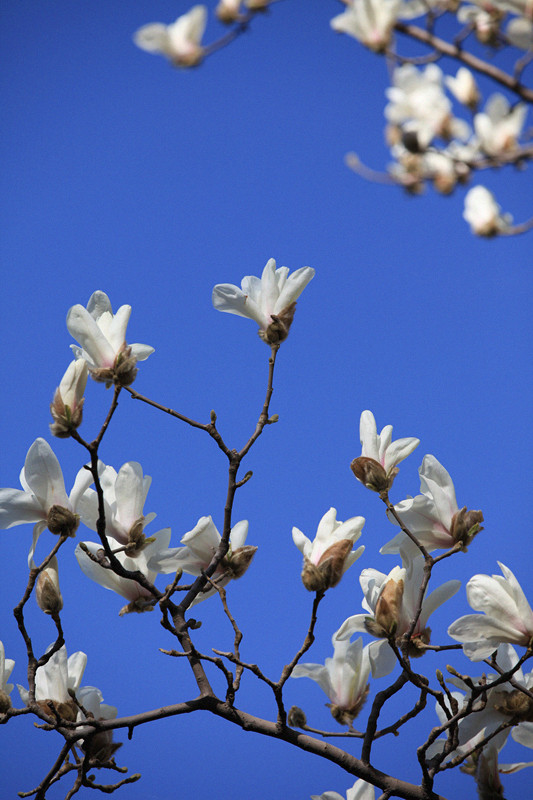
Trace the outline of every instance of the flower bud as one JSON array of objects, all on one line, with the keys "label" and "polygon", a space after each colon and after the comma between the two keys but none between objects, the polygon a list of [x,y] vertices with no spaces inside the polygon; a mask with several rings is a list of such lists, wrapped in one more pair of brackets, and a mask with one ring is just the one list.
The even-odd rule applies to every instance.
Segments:
[{"label": "flower bud", "polygon": [[356,478],[367,488],[376,492],[388,491],[394,478],[398,472],[398,468],[393,468],[390,472],[388,477],[384,468],[379,462],[372,458],[365,456],[360,456],[352,461],[350,466]]},{"label": "flower bud", "polygon": [[222,568],[234,579],[240,578],[247,570],[258,548],[254,546],[245,545],[226,555],[222,561]]},{"label": "flower bud", "polygon": [[215,14],[222,23],[226,24],[230,24],[239,20],[241,16],[240,10],[241,0],[220,0],[215,10]]},{"label": "flower bud", "polygon": [[48,512],[47,519],[47,526],[51,533],[58,535],[74,536],[79,525],[80,517],[65,507],[57,505],[52,505]]},{"label": "flower bud", "polygon": [[308,558],[304,558],[304,564],[301,576],[305,588],[310,591],[323,592],[335,586],[339,583],[344,571],[345,560],[347,556],[352,550],[353,542],[347,539],[343,539],[332,544],[322,555],[316,565],[311,562]]},{"label": "flower bud", "polygon": [[296,301],[294,301],[285,308],[277,315],[271,314],[272,323],[264,330],[260,329],[258,332],[259,336],[268,344],[272,345],[279,344],[287,338],[294,317],[296,306]]},{"label": "flower bud", "polygon": [[396,632],[398,625],[404,589],[404,583],[403,579],[396,581],[393,579],[389,579],[382,590],[376,605],[375,612],[375,618],[376,624],[383,630],[382,636],[388,637],[392,635]]},{"label": "flower bud", "polygon": [[78,708],[75,702],[73,701],[62,702],[49,699],[37,701],[37,704],[44,713],[50,717],[54,717],[54,712],[63,719],[71,722],[75,722],[77,718]]},{"label": "flower bud", "polygon": [[453,515],[450,527],[450,531],[454,542],[461,544],[465,550],[477,534],[483,529],[480,523],[484,521],[483,513],[479,510],[476,511],[472,510],[468,511],[465,506]]},{"label": "flower bud", "polygon": [[66,438],[70,436],[73,430],[77,429],[82,421],[82,412],[84,400],[83,396],[86,386],[88,371],[86,362],[81,359],[71,362],[64,375],[59,386],[56,390],[50,409],[54,421],[50,426],[51,433],[58,438]]},{"label": "flower bud", "polygon": [[54,556],[50,561],[45,569],[39,574],[36,585],[36,596],[37,604],[44,613],[55,616],[63,609],[63,601],[60,589],[58,575],[58,565],[57,558]]},{"label": "flower bud", "polygon": [[289,726],[293,727],[302,728],[307,725],[307,719],[304,711],[300,708],[296,706],[292,706],[289,710],[288,715],[288,722]]},{"label": "flower bud", "polygon": [[99,731],[92,736],[85,740],[81,746],[82,751],[87,754],[90,758],[95,760],[101,763],[109,761],[117,750],[123,745],[120,742],[116,743],[112,740],[113,731]]},{"label": "flower bud", "polygon": [[9,696],[7,693],[0,689],[0,714],[6,713],[11,707],[11,701]]}]

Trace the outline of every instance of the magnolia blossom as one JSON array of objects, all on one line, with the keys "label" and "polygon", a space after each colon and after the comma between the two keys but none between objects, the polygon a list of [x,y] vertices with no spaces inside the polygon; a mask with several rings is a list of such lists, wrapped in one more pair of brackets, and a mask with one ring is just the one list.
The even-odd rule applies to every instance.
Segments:
[{"label": "magnolia blossom", "polygon": [[229,24],[238,20],[241,15],[241,4],[242,0],[221,0],[216,7],[215,12],[216,16],[224,23]]},{"label": "magnolia blossom", "polygon": [[47,527],[52,533],[74,535],[79,523],[79,518],[75,511],[80,498],[93,480],[91,473],[83,467],[78,473],[71,493],[67,497],[62,472],[59,463],[49,444],[43,438],[37,438],[27,453],[24,467],[19,475],[23,491],[9,488],[0,489],[0,529],[6,529],[19,524],[34,523],[33,542],[29,557],[31,563],[39,535]]},{"label": "magnolia blossom", "polygon": [[480,661],[490,656],[501,642],[527,646],[533,641],[533,612],[519,583],[512,572],[502,563],[498,562],[503,574],[490,576],[482,574],[475,575],[468,581],[466,589],[468,602],[475,611],[483,612],[484,616],[474,614],[466,615],[458,619],[447,630],[451,637],[463,643],[463,649],[468,658],[474,661]]},{"label": "magnolia blossom", "polygon": [[368,683],[371,669],[368,646],[364,647],[360,638],[351,643],[347,640],[334,640],[334,653],[333,658],[327,658],[324,665],[311,663],[297,664],[292,673],[293,678],[306,677],[316,681],[328,697],[330,701],[329,705],[333,717],[339,724],[351,726],[355,718],[361,710],[367,697],[369,689]]},{"label": "magnolia blossom", "polygon": [[444,80],[446,85],[458,101],[468,107],[474,109],[477,107],[480,99],[480,93],[474,77],[470,70],[464,67],[460,67],[455,77],[449,76],[445,76]]},{"label": "magnolia blossom", "polygon": [[[505,29],[505,35],[512,45],[521,49],[527,50],[533,47],[533,20],[525,17],[515,17],[510,20]],[[530,9],[530,15],[533,13]]]},{"label": "magnolia blossom", "polygon": [[372,412],[367,410],[362,412],[360,420],[360,437],[362,448],[361,456],[352,462],[351,467],[356,477],[366,486],[376,491],[387,490],[391,486],[395,476],[398,472],[397,465],[409,455],[419,445],[419,439],[410,437],[397,440],[392,443],[392,425],[385,426],[378,436],[375,420]]},{"label": "magnolia blossom", "polygon": [[[47,714],[51,715],[49,703],[52,703],[57,712],[66,719],[76,721],[78,710],[69,693],[69,689],[76,692],[79,688],[88,658],[85,653],[79,651],[68,657],[65,645],[53,653],[45,665],[38,667],[35,676],[35,700]],[[30,701],[30,695],[28,690],[17,684],[20,696],[24,704],[28,705]],[[52,647],[47,648],[47,653]]]},{"label": "magnolia blossom", "polygon": [[[156,514],[152,512],[143,516],[143,509],[147,494],[152,480],[150,476],[143,476],[142,466],[136,462],[126,462],[117,473],[112,466],[105,466],[99,477],[104,497],[104,509],[106,525],[106,535],[127,546],[129,555],[134,555],[144,544],[145,538],[143,533],[144,527],[154,519]],[[99,514],[98,507],[98,497],[96,491],[87,489],[79,501],[78,508],[81,517],[86,526],[96,531]]]},{"label": "magnolia blossom", "polygon": [[[398,503],[394,508],[403,524],[428,551],[444,548],[448,549],[458,542],[466,547],[481,528],[479,524],[484,519],[481,511],[467,511],[466,507],[459,510],[452,480],[449,474],[433,455],[426,455],[419,470],[421,494]],[[402,532],[381,548],[380,552],[384,554],[398,553],[401,549],[413,556],[417,555],[418,549],[408,536]],[[396,525],[400,523],[390,514],[389,520]]]},{"label": "magnolia blossom", "polygon": [[[347,790],[346,795],[346,800],[375,800],[375,794],[374,787],[370,784],[359,778],[352,787]],[[328,791],[320,795],[312,795],[310,800],[344,800],[344,797],[337,792],[333,791]]]},{"label": "magnolia blossom", "polygon": [[[402,552],[403,567],[396,566],[388,575],[371,568],[363,569],[360,578],[360,583],[364,593],[363,608],[368,612],[348,617],[334,635],[335,640],[349,639],[354,633],[369,633],[385,641],[392,637],[399,643],[402,637],[409,630],[418,605],[420,589],[423,578],[424,559],[420,556],[409,561]],[[427,626],[428,618],[436,609],[457,592],[460,586],[460,580],[451,580],[440,586],[423,599],[421,611],[410,640],[409,655],[414,656],[423,655],[424,645],[429,644],[431,631]],[[376,657],[372,672],[374,677],[382,677],[390,672],[394,662],[378,662]]]},{"label": "magnolia blossom", "polygon": [[306,588],[311,591],[323,591],[338,584],[343,574],[362,554],[365,548],[361,546],[356,551],[352,551],[352,546],[360,537],[365,521],[364,517],[354,517],[344,522],[338,521],[336,517],[337,512],[335,508],[330,508],[320,521],[315,538],[313,542],[297,528],[293,526],[292,533],[293,541],[304,557],[304,564],[302,574],[302,579]]},{"label": "magnolia blossom", "polygon": [[72,361],[66,371],[55,393],[50,409],[54,421],[50,426],[51,433],[60,438],[67,438],[81,424],[84,399],[84,393],[87,381],[88,372],[87,363],[81,359]]},{"label": "magnolia blossom", "polygon": [[[185,547],[161,549],[149,559],[149,567],[165,574],[173,572],[179,569],[194,576],[201,576],[210,564],[220,544],[221,536],[209,515],[199,519],[195,527],[184,535],[180,541]],[[234,525],[230,532],[229,549],[215,570],[212,579],[220,587],[227,585],[231,579],[239,578],[246,572],[258,547],[245,545],[248,531],[248,520],[242,520]],[[216,593],[216,588],[209,588],[200,594],[194,602],[199,602]]]},{"label": "magnolia blossom", "polygon": [[147,52],[158,53],[166,57],[176,66],[189,67],[198,65],[204,57],[204,49],[200,44],[207,22],[207,8],[203,5],[195,5],[185,14],[178,17],[174,23],[167,25],[160,23],[151,23],[142,27],[135,33],[133,38],[136,45]]},{"label": "magnolia blossom", "polygon": [[[85,575],[105,588],[115,592],[129,601],[119,612],[121,616],[127,613],[149,611],[153,608],[154,598],[151,592],[133,579],[118,576],[110,567],[101,543],[85,542],[76,547],[75,554],[79,565]],[[134,558],[128,555],[122,550],[115,553],[116,557],[125,570],[132,572],[140,571],[152,584],[157,576],[158,571],[149,565],[150,560],[169,546],[171,533],[170,527],[159,531],[151,536],[144,548],[136,554]],[[107,537],[107,541],[113,551],[116,542],[114,539]]]},{"label": "magnolia blossom", "polygon": [[484,44],[497,44],[502,14],[497,7],[497,3],[493,0],[486,9],[476,5],[462,5],[457,11],[457,18],[459,22],[470,25],[474,28],[477,39]]},{"label": "magnolia blossom", "polygon": [[480,236],[491,237],[508,230],[512,222],[512,216],[508,214],[501,214],[501,208],[497,203],[493,194],[483,186],[479,185],[470,189],[465,196],[463,218],[469,223],[472,233]]},{"label": "magnolia blossom", "polygon": [[[76,694],[80,704],[87,712],[87,716],[78,708],[77,723],[91,718],[99,720],[116,719],[118,709],[103,702],[103,696],[98,687],[86,686],[79,688]],[[113,742],[113,731],[99,731],[90,738],[87,743],[79,742],[81,748],[86,752],[89,747],[90,757],[102,761],[108,761],[121,744]]]},{"label": "magnolia blossom", "polygon": [[219,284],[214,287],[212,297],[213,306],[221,311],[252,319],[260,326],[259,334],[263,340],[270,344],[277,344],[287,337],[294,314],[296,301],[316,272],[310,267],[303,267],[290,274],[287,267],[276,268],[275,259],[270,259],[263,270],[262,277],[246,276],[241,281],[241,289],[231,284]]},{"label": "magnolia blossom", "polygon": [[351,35],[374,52],[382,52],[390,45],[393,27],[398,17],[401,0],[350,0],[345,11],[332,19],[330,24],[335,31]]},{"label": "magnolia blossom", "polygon": [[[57,556],[53,556],[48,563],[45,569],[40,572],[36,584],[36,600],[38,605],[44,613],[54,615],[58,614],[63,609],[63,600],[60,589],[59,581]],[[31,558],[30,568],[35,568],[36,564]]]},{"label": "magnolia blossom", "polygon": [[103,291],[95,291],[91,297],[86,308],[78,304],[72,307],[67,314],[67,327],[71,335],[80,343],[81,347],[70,345],[77,359],[84,359],[93,378],[109,386],[113,382],[120,385],[129,385],[134,381],[137,371],[136,363],[146,359],[155,349],[143,344],[127,345],[126,340],[126,330],[131,312],[131,305],[122,305],[114,315],[108,296]]},{"label": "magnolia blossom", "polygon": [[13,688],[13,684],[7,682],[15,665],[15,660],[5,658],[5,651],[3,643],[0,640],[0,714],[6,712],[11,706],[11,701],[9,696]]},{"label": "magnolia blossom", "polygon": [[476,114],[474,118],[474,130],[482,150],[489,155],[496,156],[514,150],[517,146],[519,137],[524,126],[527,114],[527,107],[525,103],[518,103],[512,108],[506,97],[499,93],[491,95],[485,106],[484,112]]}]

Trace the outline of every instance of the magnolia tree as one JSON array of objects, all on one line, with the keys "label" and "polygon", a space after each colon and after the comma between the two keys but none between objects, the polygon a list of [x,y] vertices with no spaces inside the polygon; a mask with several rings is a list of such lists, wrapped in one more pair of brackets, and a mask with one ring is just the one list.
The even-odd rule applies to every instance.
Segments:
[{"label": "magnolia tree", "polygon": [[[246,636],[235,592],[237,580],[258,620],[267,613],[265,598],[254,590],[254,570],[269,570],[274,587],[277,565],[261,561],[260,519],[239,519],[234,506],[254,477],[247,464],[260,445],[273,470],[291,472],[268,447],[269,430],[295,422],[272,413],[276,362],[290,355],[289,335],[298,327],[297,302],[312,279],[320,285],[320,272],[306,266],[291,271],[269,259],[261,274],[214,286],[211,299],[215,310],[250,319],[257,327],[265,365],[264,397],[244,442],[229,441],[213,410],[208,420],[189,417],[143,389],[143,362],[154,354],[153,346],[128,342],[129,305],[112,308],[129,297],[109,298],[101,289],[67,311],[73,358],[51,400],[50,434],[78,455],[79,471],[68,494],[58,457],[46,439],[39,437],[29,446],[20,475],[21,488],[0,489],[0,528],[28,525],[27,584],[13,611],[26,654],[24,662],[10,658],[10,625],[4,621],[0,646],[0,719],[5,733],[28,716],[57,748],[38,785],[28,788],[22,775],[20,796],[46,798],[59,788],[68,799],[85,788],[110,793],[141,778],[123,765],[128,749],[122,740],[147,725],[155,732],[162,719],[204,712],[247,732],[254,732],[338,766],[338,790],[351,778],[346,800],[386,799],[439,800],[441,779],[452,770],[465,772],[465,790],[488,800],[505,797],[500,776],[530,766],[527,748],[518,762],[507,763],[506,744],[533,748],[533,672],[527,670],[533,653],[533,611],[512,569],[516,554],[502,552],[497,574],[473,574],[465,588],[471,612],[435,625],[460,587],[452,565],[483,547],[483,512],[462,503],[468,487],[458,487],[460,503],[450,474],[434,455],[425,454],[419,467],[420,485],[403,498],[395,483],[404,460],[414,461],[419,438],[393,438],[391,424],[380,429],[363,399],[358,406],[360,445],[352,459],[354,513],[365,495],[383,510],[383,530],[367,533],[362,515],[339,520],[335,507],[326,508],[312,531],[290,526],[279,540],[280,559],[300,551],[302,592],[308,593],[308,617],[277,675],[246,653]],[[439,192],[449,192],[479,169],[523,164],[533,154],[522,139],[530,93],[520,80],[528,56],[523,54],[509,75],[468,52],[463,44],[476,36],[496,51],[531,47],[531,8],[515,3],[473,6],[356,0],[331,22],[334,29],[351,35],[395,64],[386,115],[393,159],[388,179],[413,192],[431,180]],[[131,714],[106,703],[100,689],[82,683],[88,656],[65,636],[60,578],[75,571],[95,584],[91,612],[97,614],[103,587],[116,594],[119,620],[103,620],[102,625],[141,624],[145,614],[164,629],[165,653],[182,677],[187,671],[196,688],[189,694],[185,679],[169,688],[165,704],[147,710],[132,679],[137,710]],[[227,486],[224,507],[212,507],[209,491],[188,532],[152,531],[155,514],[144,510],[151,481],[138,461],[111,463],[110,431],[120,426],[124,399],[129,395],[146,415],[146,427],[156,413],[206,439],[225,463]],[[191,67],[236,38],[272,2],[224,2],[217,6],[218,17],[231,31],[211,46],[201,45],[207,10],[198,5],[171,25],[153,24],[138,30],[134,41],[144,49],[165,54],[176,66]],[[512,226],[488,191],[479,185],[467,194],[465,217],[479,235],[518,232],[528,226]],[[315,725],[316,709],[295,706],[296,677],[316,682],[331,713],[331,727]],[[379,740],[394,742],[406,741],[418,778],[407,782],[378,752]],[[356,584],[358,565],[360,594],[334,625],[323,610],[330,595],[349,580]],[[215,603],[222,611],[231,639],[230,649],[220,649],[217,630],[206,649],[202,617]],[[482,72],[518,96],[514,107],[501,93],[487,99],[484,111],[471,70]],[[322,664],[311,661],[317,625],[328,626],[332,653]],[[429,46],[429,57],[403,58],[395,51],[398,34]],[[258,715],[245,692],[251,682],[268,692],[272,716]],[[368,536],[382,536],[381,553],[389,558],[376,566],[361,560]],[[107,410],[94,431],[82,418],[99,394],[108,398]],[[465,26],[452,45],[436,35],[435,26],[452,18]],[[447,81],[433,62],[443,53],[465,65]],[[473,114],[473,130],[455,113],[444,87]],[[333,789],[313,798],[337,800],[346,796]],[[219,279],[237,280],[242,277],[225,267]],[[352,155],[349,164],[368,177],[369,173]],[[423,28],[403,20],[426,16]],[[254,337],[253,326],[244,323],[242,337]],[[472,662],[468,672],[462,667],[461,654]],[[35,620],[34,603],[46,617]],[[46,630],[48,647],[37,643]],[[171,475],[167,492],[177,492]],[[68,549],[75,538],[74,559]],[[124,680],[134,673],[128,664]]]}]

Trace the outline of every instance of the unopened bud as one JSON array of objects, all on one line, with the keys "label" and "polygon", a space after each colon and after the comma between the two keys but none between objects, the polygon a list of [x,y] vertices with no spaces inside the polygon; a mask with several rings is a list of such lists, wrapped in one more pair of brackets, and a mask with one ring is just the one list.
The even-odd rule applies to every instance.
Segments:
[{"label": "unopened bud", "polygon": [[392,635],[396,632],[400,616],[400,611],[404,589],[404,581],[401,579],[397,581],[389,579],[380,593],[375,610],[375,621],[387,635]]},{"label": "unopened bud", "polygon": [[240,10],[241,0],[220,0],[215,10],[215,14],[222,23],[226,24],[230,24],[239,20],[241,16]]},{"label": "unopened bud", "polygon": [[302,728],[307,725],[307,719],[305,714],[303,710],[297,706],[293,706],[289,709],[288,716],[288,724],[292,727]]},{"label": "unopened bud", "polygon": [[55,616],[63,609],[63,599],[60,590],[58,575],[58,565],[57,558],[54,556],[50,561],[46,568],[39,574],[36,585],[36,600],[39,607],[44,613]]},{"label": "unopened bud", "polygon": [[210,414],[210,418],[211,424],[215,424],[217,420],[217,415],[214,410],[211,410]]},{"label": "unopened bud", "polygon": [[483,514],[480,510],[470,510],[469,512],[465,506],[453,515],[450,527],[450,531],[455,543],[461,543],[464,549],[469,545],[477,534],[483,529],[480,523],[484,521]]},{"label": "unopened bud", "polygon": [[247,570],[258,548],[255,546],[250,546],[246,545],[233,551],[222,559],[222,568],[234,579],[240,578]]},{"label": "unopened bud", "polygon": [[84,401],[83,395],[86,386],[88,370],[86,362],[81,359],[72,362],[67,369],[54,395],[53,401],[50,407],[50,411],[54,421],[50,426],[51,433],[58,438],[67,438],[78,428],[82,421],[82,412]]},{"label": "unopened bud", "polygon": [[58,535],[74,536],[79,525],[80,517],[65,507],[57,505],[53,505],[48,511],[47,520],[47,526],[51,533]]},{"label": "unopened bud", "polygon": [[287,338],[294,317],[296,306],[296,300],[276,315],[272,314],[271,317],[272,321],[265,331],[261,329],[258,332],[259,336],[267,343],[271,345],[279,344]]},{"label": "unopened bud", "polygon": [[[386,491],[390,488],[392,481],[387,475],[383,466],[376,460],[366,456],[360,456],[352,461],[350,467],[356,478],[367,488],[373,491],[378,492]],[[392,477],[393,479],[397,473],[396,471]]]},{"label": "unopened bud", "polygon": [[331,545],[322,555],[316,565],[311,562],[308,558],[305,558],[301,576],[304,587],[310,591],[322,592],[337,585],[342,577],[346,558],[352,549],[353,543],[351,540],[340,540]]},{"label": "unopened bud", "polygon": [[273,424],[279,421],[279,416],[278,414],[274,414],[267,420],[267,424]]}]

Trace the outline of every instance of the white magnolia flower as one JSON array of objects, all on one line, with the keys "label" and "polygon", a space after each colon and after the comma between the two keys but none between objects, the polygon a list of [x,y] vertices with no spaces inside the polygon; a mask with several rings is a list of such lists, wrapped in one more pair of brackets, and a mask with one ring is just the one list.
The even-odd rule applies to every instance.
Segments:
[{"label": "white magnolia flower", "polygon": [[[149,561],[150,568],[162,573],[167,574],[181,569],[190,575],[199,576],[207,569],[220,544],[221,536],[209,515],[199,519],[195,527],[181,538],[181,542],[185,547],[162,549],[153,555]],[[245,545],[248,531],[248,520],[242,520],[234,525],[230,533],[230,547],[211,578],[220,587],[227,585],[231,579],[241,577],[249,566],[257,548]],[[213,595],[217,590],[209,587],[196,598],[195,603]]]},{"label": "white magnolia flower", "polygon": [[[423,577],[424,559],[420,556],[409,561],[402,552],[403,567],[396,567],[387,575],[371,568],[363,569],[360,578],[360,583],[364,593],[363,608],[368,612],[348,617],[334,635],[334,639],[341,640],[348,639],[355,633],[369,633],[383,640],[383,645],[387,644],[386,640],[392,636],[398,641],[409,630],[418,604],[420,589]],[[427,626],[428,618],[436,609],[457,592],[460,586],[460,580],[450,580],[424,597],[419,618],[412,633],[410,651],[412,657],[422,655],[424,651],[423,646],[429,644],[431,631]],[[389,673],[394,665],[394,661],[387,661],[380,651],[379,656],[383,661],[379,664],[376,656],[372,671],[373,677],[381,677]]]},{"label": "white magnolia flower", "polygon": [[474,77],[470,70],[464,67],[460,67],[455,77],[449,76],[445,76],[444,80],[447,87],[458,101],[468,107],[475,109],[479,103],[480,97],[480,93]]},{"label": "white magnolia flower", "polygon": [[83,467],[78,473],[71,493],[67,497],[62,472],[58,460],[48,443],[43,438],[37,438],[28,451],[24,467],[20,474],[20,481],[24,491],[8,488],[0,489],[0,529],[6,529],[16,525],[34,523],[33,542],[29,557],[31,563],[39,535],[47,528],[53,533],[74,535],[78,525],[79,519],[75,512],[80,497],[93,480],[90,472]]},{"label": "white magnolia flower", "polygon": [[[52,702],[61,715],[68,719],[76,720],[78,710],[69,694],[69,690],[78,691],[88,658],[85,653],[79,651],[67,658],[67,649],[64,645],[51,656],[45,665],[37,668],[35,676],[35,698],[36,702],[43,704],[43,710],[50,714],[48,702]],[[22,701],[27,705],[30,698],[28,690],[17,684]],[[48,653],[52,646],[47,649]]]},{"label": "white magnolia flower", "polygon": [[[440,548],[448,549],[460,541],[466,546],[480,529],[478,524],[484,519],[480,511],[467,511],[466,507],[460,510],[457,504],[454,486],[449,474],[433,455],[426,455],[419,470],[421,494],[398,503],[394,507],[404,525],[429,552]],[[380,549],[381,554],[392,554],[399,553],[401,549],[413,557],[418,554],[418,548],[403,531]],[[393,516],[389,515],[390,520],[395,526],[399,524]],[[469,532],[475,527],[474,533]]]},{"label": "white magnolia flower", "polygon": [[91,297],[86,308],[78,304],[72,307],[67,314],[67,327],[71,335],[78,341],[81,346],[71,345],[76,359],[84,359],[93,378],[109,385],[114,382],[121,385],[128,385],[132,383],[137,373],[136,363],[146,359],[155,349],[143,344],[127,345],[126,340],[126,330],[131,312],[131,305],[122,305],[114,315],[108,296],[103,291],[95,291]]},{"label": "white magnolia flower", "polygon": [[363,647],[362,639],[360,638],[351,643],[347,640],[334,640],[334,653],[333,658],[327,658],[324,665],[311,663],[297,664],[292,673],[293,678],[306,677],[316,681],[330,700],[329,706],[333,717],[342,725],[350,725],[361,710],[367,697],[369,689],[368,683],[371,669],[369,654],[369,646]]},{"label": "white magnolia flower", "polygon": [[304,556],[304,564],[302,574],[302,579],[306,588],[311,591],[323,591],[338,584],[343,574],[362,554],[365,549],[363,545],[353,552],[352,546],[360,537],[365,521],[364,517],[354,517],[344,522],[338,521],[336,517],[337,512],[335,508],[330,508],[322,518],[319,524],[315,538],[313,542],[297,528],[293,526],[292,533],[293,542]]},{"label": "white magnolia flower", "polygon": [[392,442],[392,434],[393,426],[386,425],[378,436],[375,419],[371,411],[364,410],[360,418],[360,438],[362,447],[361,456],[352,462],[351,467],[356,477],[366,486],[374,490],[379,491],[390,488],[395,477],[398,472],[397,465],[416,449],[419,443],[419,439],[411,437],[402,438]]},{"label": "white magnolia flower", "polygon": [[498,562],[503,574],[490,576],[482,574],[475,575],[468,581],[466,589],[468,602],[475,611],[483,612],[484,616],[476,614],[465,615],[457,620],[447,629],[451,637],[463,643],[463,649],[468,658],[474,661],[480,661],[490,656],[502,642],[528,646],[533,638],[533,612],[519,583],[512,572],[502,563]]},{"label": "white magnolia flower", "polygon": [[260,326],[259,335],[268,343],[273,344],[282,341],[288,334],[293,315],[296,301],[316,272],[310,267],[303,267],[290,274],[287,267],[276,268],[275,259],[270,259],[263,270],[262,277],[246,276],[241,281],[241,289],[232,284],[219,284],[214,287],[212,297],[214,307],[221,311],[252,319]]},{"label": "white magnolia flower", "polygon": [[468,190],[465,199],[463,217],[470,226],[472,233],[480,236],[491,237],[508,230],[512,222],[512,216],[508,214],[502,214],[501,209],[491,192],[483,186],[479,185]]},{"label": "white magnolia flower", "polygon": [[525,17],[513,17],[506,26],[505,33],[506,37],[514,46],[527,51],[533,47],[533,20]]},{"label": "white magnolia flower", "polygon": [[50,426],[51,433],[60,438],[66,438],[81,424],[84,399],[84,393],[87,381],[88,372],[87,363],[81,359],[72,361],[66,371],[55,393],[50,409],[54,421]]},{"label": "white magnolia flower", "polygon": [[332,19],[330,24],[334,31],[351,35],[374,52],[383,52],[390,44],[393,28],[398,16],[401,0],[352,0],[348,4],[346,10]]},{"label": "white magnolia flower", "polygon": [[[375,794],[374,787],[361,779],[358,779],[352,787],[347,790],[346,795],[346,800],[375,800]],[[312,795],[310,800],[344,800],[344,797],[337,792],[333,791],[328,791],[320,795]]]},{"label": "white magnolia flower", "polygon": [[493,2],[485,8],[475,5],[462,5],[457,12],[457,18],[459,22],[473,26],[477,39],[484,44],[492,44],[496,43],[498,37],[502,14],[497,7],[497,2]]},{"label": "white magnolia flower", "polygon": [[178,17],[174,23],[167,25],[160,23],[151,23],[142,27],[135,33],[133,38],[136,45],[147,52],[158,53],[169,59],[174,65],[186,67],[196,66],[202,61],[204,54],[204,49],[200,44],[207,22],[207,8],[203,5],[195,5],[185,14]]},{"label": "white magnolia flower", "polygon": [[[79,689],[76,694],[79,702],[87,712],[88,717],[79,708],[76,721],[82,722],[89,718],[100,720],[115,719],[117,715],[117,708],[103,702],[103,695],[97,687],[85,686]],[[108,761],[121,745],[120,743],[113,743],[113,730],[100,731],[93,735],[87,744],[79,741],[79,745],[86,753],[89,746],[91,758],[95,758],[100,761]]]},{"label": "white magnolia flower", "polygon": [[15,660],[5,658],[5,651],[3,643],[0,640],[0,713],[5,713],[11,706],[10,694],[13,689],[13,684],[7,682],[15,665]]},{"label": "white magnolia flower", "polygon": [[512,151],[516,148],[527,116],[527,107],[525,103],[517,103],[513,108],[503,94],[495,93],[487,101],[484,111],[474,115],[474,129],[481,149],[489,155],[496,156]]},{"label": "white magnolia flower", "polygon": [[[152,512],[143,516],[144,503],[152,480],[150,476],[143,476],[142,466],[136,462],[126,462],[117,473],[112,466],[106,466],[100,475],[100,481],[104,496],[104,509],[106,524],[106,535],[125,545],[130,545],[130,555],[141,547],[144,541],[143,530],[157,515]],[[97,492],[88,488],[78,502],[78,510],[85,525],[96,532],[99,513]]]},{"label": "white magnolia flower", "polygon": [[[127,605],[122,608],[119,614],[123,615],[127,613],[152,610],[154,601],[153,595],[135,580],[119,576],[106,566],[107,562],[101,543],[85,542],[76,547],[75,554],[79,565],[85,575],[105,588],[115,592],[129,601]],[[149,543],[132,557],[121,551],[115,553],[116,557],[125,569],[132,572],[140,571],[152,584],[157,576],[158,570],[152,568],[149,564],[150,560],[169,547],[171,533],[170,527],[159,531],[150,537]],[[113,551],[116,543],[114,539],[107,537],[108,543]],[[85,549],[89,551],[93,558],[88,555]]]}]

